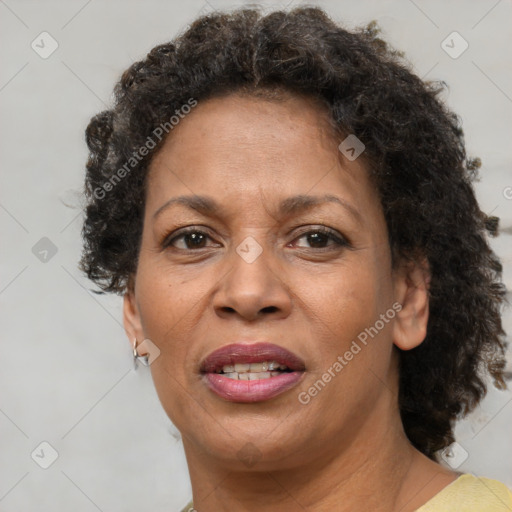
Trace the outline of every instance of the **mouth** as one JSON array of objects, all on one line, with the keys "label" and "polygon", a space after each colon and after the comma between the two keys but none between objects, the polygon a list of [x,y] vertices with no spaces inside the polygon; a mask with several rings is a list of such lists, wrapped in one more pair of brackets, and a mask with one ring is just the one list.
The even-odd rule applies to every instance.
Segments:
[{"label": "mouth", "polygon": [[200,369],[204,382],[211,391],[225,400],[236,402],[256,402],[268,400],[287,391],[300,381],[305,371],[305,365],[303,360],[288,350],[275,344],[265,343],[237,343],[222,347],[213,352],[203,360]]}]

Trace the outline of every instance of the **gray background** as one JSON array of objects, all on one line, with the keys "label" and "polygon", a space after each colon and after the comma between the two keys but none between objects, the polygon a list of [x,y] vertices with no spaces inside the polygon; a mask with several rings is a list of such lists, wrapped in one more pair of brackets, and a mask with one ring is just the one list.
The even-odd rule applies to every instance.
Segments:
[{"label": "gray background", "polygon": [[[83,132],[91,116],[110,105],[112,87],[124,69],[156,45],[174,37],[200,13],[238,5],[214,0],[183,3],[167,1],[48,1],[0,0],[2,71],[0,80],[1,142],[0,222],[2,231],[0,289],[1,336],[0,373],[0,511],[174,511],[184,505],[192,494],[180,438],[159,404],[148,367],[133,371],[130,348],[121,325],[121,298],[114,296],[97,296],[90,292],[91,286],[76,268],[80,253],[80,195],[87,152]],[[419,76],[444,80],[451,86],[444,99],[462,117],[469,153],[483,158],[482,180],[475,186],[483,211],[500,216],[506,232],[491,243],[504,262],[507,287],[512,289],[512,197],[511,152],[512,74],[508,57],[512,41],[510,26],[512,1],[386,1],[325,1],[317,3],[348,28],[377,19],[387,40],[406,53]],[[512,420],[512,391],[500,392],[492,389],[480,408],[457,427],[457,443],[450,462],[460,470],[502,480],[512,487],[512,441],[509,433]],[[456,59],[446,54],[440,43],[455,30],[470,44],[467,50]],[[31,48],[32,41],[41,46],[42,31],[46,31],[59,43],[56,51],[45,60]],[[46,470],[39,465],[51,463],[51,449],[43,441],[49,443],[59,456]],[[505,330],[512,332],[511,312],[505,314]],[[268,1],[269,9],[287,4]],[[451,43],[455,51],[461,48],[458,41]],[[288,3],[289,7],[300,5],[298,0]]]}]

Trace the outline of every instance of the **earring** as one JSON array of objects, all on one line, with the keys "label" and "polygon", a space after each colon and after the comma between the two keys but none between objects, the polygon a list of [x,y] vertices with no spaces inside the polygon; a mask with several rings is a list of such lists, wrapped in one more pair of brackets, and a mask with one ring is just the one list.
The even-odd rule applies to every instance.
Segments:
[{"label": "earring", "polygon": [[143,356],[140,356],[137,351],[137,340],[135,337],[133,344],[133,354],[134,366],[135,370],[136,370],[138,366],[138,362],[140,362],[145,365],[143,366],[148,366],[149,364],[149,355],[147,354]]}]

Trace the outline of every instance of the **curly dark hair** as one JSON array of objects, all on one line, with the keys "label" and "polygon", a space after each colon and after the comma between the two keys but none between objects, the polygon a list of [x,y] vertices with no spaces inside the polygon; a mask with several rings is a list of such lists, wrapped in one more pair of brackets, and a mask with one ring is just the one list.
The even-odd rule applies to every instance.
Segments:
[{"label": "curly dark hair", "polygon": [[[198,102],[236,92],[273,97],[272,90],[305,95],[326,104],[332,125],[345,134],[355,134],[365,145],[364,157],[379,193],[388,229],[393,263],[427,258],[431,274],[429,297],[430,314],[425,341],[415,349],[400,352],[399,405],[405,433],[416,448],[435,461],[437,452],[453,442],[453,423],[475,407],[486,393],[486,373],[492,376],[495,387],[506,388],[503,377],[505,345],[500,308],[505,299],[505,289],[501,281],[502,266],[488,244],[487,235],[497,236],[498,218],[487,216],[478,206],[472,184],[480,166],[479,158],[467,158],[460,120],[438,97],[446,84],[421,80],[411,70],[403,55],[384,42],[375,23],[350,31],[340,27],[320,8],[306,7],[263,15],[258,8],[219,12],[197,18],[188,29],[171,42],[154,47],[144,59],[129,66],[116,85],[114,107],[93,117],[86,130],[86,140],[90,151],[85,182],[86,216],[83,228],[84,249],[79,268],[105,292],[125,293],[136,269],[142,231],[147,167],[166,137],[154,137],[158,130],[192,98]],[[156,148],[144,155],[141,149],[151,140]]]}]

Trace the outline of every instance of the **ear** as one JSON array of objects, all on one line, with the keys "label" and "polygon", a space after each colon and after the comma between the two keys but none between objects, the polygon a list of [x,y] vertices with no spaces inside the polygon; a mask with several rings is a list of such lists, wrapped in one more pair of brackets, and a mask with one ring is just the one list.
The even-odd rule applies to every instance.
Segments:
[{"label": "ear", "polygon": [[429,290],[431,278],[428,261],[424,259],[418,262],[409,262],[402,264],[395,274],[395,300],[401,305],[401,309],[397,312],[393,326],[393,340],[395,345],[402,350],[410,350],[420,345],[426,337],[429,314]]},{"label": "ear", "polygon": [[123,309],[123,324],[131,346],[133,347],[133,343],[135,339],[140,343],[145,339],[139,309],[137,305],[133,288],[129,288],[124,296]]}]

